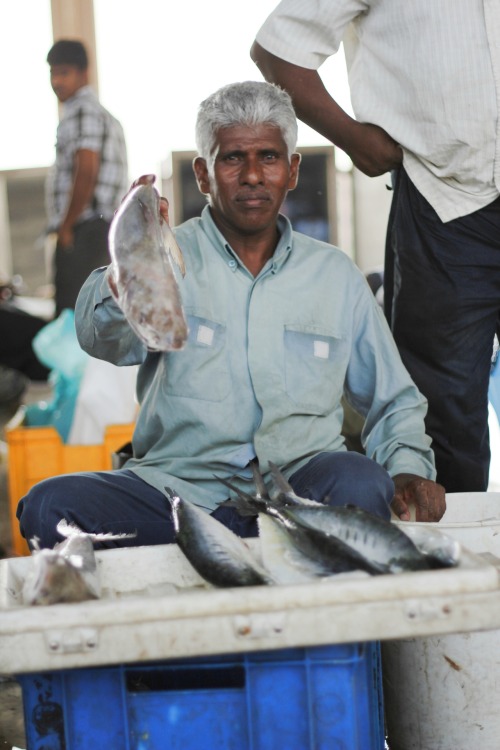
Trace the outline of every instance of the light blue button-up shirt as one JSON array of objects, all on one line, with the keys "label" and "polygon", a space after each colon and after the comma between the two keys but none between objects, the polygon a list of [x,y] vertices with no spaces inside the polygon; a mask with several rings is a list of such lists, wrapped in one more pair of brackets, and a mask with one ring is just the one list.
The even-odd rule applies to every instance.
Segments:
[{"label": "light blue button-up shirt", "polygon": [[136,390],[140,407],[133,439],[134,456],[125,466],[162,491],[168,485],[185,498],[211,510],[227,497],[227,490],[213,475],[227,478],[237,475],[236,483],[246,490],[252,485],[248,462],[256,456],[264,473],[272,460],[289,476],[318,452],[346,450],[341,432],[343,420],[342,395],[366,418],[362,439],[367,455],[385,467],[391,475],[407,472],[434,479],[434,458],[423,426],[427,403],[405,370],[384,318],[361,272],[340,249],[295,232],[286,217],[279,217],[280,239],[274,254],[256,278],[249,272],[218,230],[207,206],[199,218],[191,219],[175,230],[186,264],[186,276],[178,281],[189,326],[189,340],[184,350],[170,353],[148,352],[127,323],[111,295],[103,268],[95,270],[83,287],[76,306],[76,326],[81,347],[91,355],[121,366],[140,364]]}]

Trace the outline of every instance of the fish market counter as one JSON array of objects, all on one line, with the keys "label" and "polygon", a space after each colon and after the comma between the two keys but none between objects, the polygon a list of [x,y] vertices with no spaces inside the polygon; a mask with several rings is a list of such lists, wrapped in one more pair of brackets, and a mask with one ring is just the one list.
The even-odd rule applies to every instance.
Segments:
[{"label": "fish market counter", "polygon": [[[0,672],[12,674],[212,655],[394,639],[500,628],[500,559],[488,554],[477,555],[464,550],[457,568],[376,576],[360,573],[346,574],[299,584],[214,589],[202,580],[175,544],[152,547],[124,548],[95,552],[102,586],[101,599],[78,603],[28,607],[22,604],[22,588],[34,562],[32,556],[0,560]],[[257,554],[260,540],[249,540]]]}]

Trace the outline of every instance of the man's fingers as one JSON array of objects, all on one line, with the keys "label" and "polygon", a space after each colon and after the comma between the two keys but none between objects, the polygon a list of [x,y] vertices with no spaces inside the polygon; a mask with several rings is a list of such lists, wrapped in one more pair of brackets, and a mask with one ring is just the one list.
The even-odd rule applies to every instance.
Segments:
[{"label": "man's fingers", "polygon": [[409,474],[399,474],[394,477],[395,489],[394,499],[391,505],[393,512],[402,520],[411,520],[410,509],[415,508],[415,520],[421,522],[438,522],[442,517],[446,509],[445,490],[443,486],[424,478]]},{"label": "man's fingers", "polygon": [[402,521],[406,521],[410,520],[410,512],[408,506],[404,500],[401,493],[397,491],[391,504],[391,509],[394,514]]},{"label": "man's fingers", "polygon": [[169,206],[167,198],[161,197],[159,206],[161,218],[162,219],[168,224],[169,224]]},{"label": "man's fingers", "polygon": [[440,520],[444,514],[446,508],[445,495],[445,490],[441,485],[425,480],[415,480],[409,489],[413,495],[416,508],[416,520],[423,522],[436,522]]}]

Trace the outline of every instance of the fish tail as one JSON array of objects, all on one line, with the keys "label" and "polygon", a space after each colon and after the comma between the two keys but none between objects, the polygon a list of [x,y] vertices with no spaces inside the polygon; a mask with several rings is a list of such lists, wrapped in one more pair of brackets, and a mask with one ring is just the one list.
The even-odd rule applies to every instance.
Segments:
[{"label": "fish tail", "polygon": [[259,464],[257,459],[253,459],[250,463],[252,473],[258,496],[265,499],[269,499],[269,494],[262,475],[260,471]]},{"label": "fish tail", "polygon": [[237,496],[221,504],[236,508],[242,515],[257,515],[259,511],[265,509],[265,503],[259,498],[251,495],[241,490],[230,481],[224,478],[214,475],[218,480],[232,491]]},{"label": "fish tail", "polygon": [[284,493],[293,493],[293,489],[279,469],[277,465],[270,461],[269,461],[268,465],[275,485],[277,489]]},{"label": "fish tail", "polygon": [[164,489],[168,499],[172,505],[174,500],[178,497],[178,495],[172,488],[165,486]]},{"label": "fish tail", "polygon": [[56,528],[57,532],[62,536],[68,539],[74,537],[86,537],[93,541],[110,541],[137,537],[137,531],[129,533],[120,533],[104,532],[96,533],[83,531],[76,523],[70,522],[63,518],[57,525]]}]

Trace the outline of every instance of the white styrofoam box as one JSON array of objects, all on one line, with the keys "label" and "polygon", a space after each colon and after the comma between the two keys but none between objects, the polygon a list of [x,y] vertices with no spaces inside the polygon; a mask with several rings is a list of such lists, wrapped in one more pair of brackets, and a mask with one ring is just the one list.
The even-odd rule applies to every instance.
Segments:
[{"label": "white styrofoam box", "polygon": [[[96,552],[103,591],[101,599],[81,603],[29,607],[22,605],[20,593],[33,561],[30,557],[0,560],[0,673],[18,673],[164,659],[394,638],[500,627],[499,576],[497,566],[463,549],[462,561],[458,568],[396,575],[335,577],[298,584],[221,589],[215,589],[204,583],[175,544],[151,547],[122,548]],[[260,540],[249,540],[258,555]]]}]

